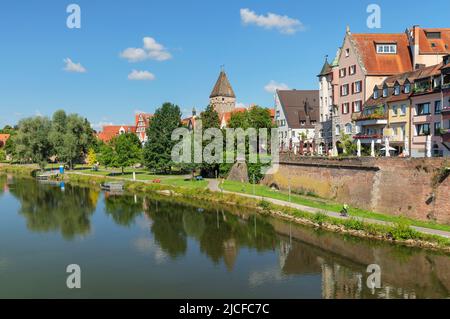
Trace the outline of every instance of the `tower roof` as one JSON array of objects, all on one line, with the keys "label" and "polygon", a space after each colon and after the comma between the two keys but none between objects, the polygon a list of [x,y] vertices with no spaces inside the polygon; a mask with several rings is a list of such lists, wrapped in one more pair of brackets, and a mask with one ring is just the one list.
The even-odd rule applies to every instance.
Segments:
[{"label": "tower roof", "polygon": [[222,70],[214,87],[211,93],[210,98],[220,96],[236,98],[233,90],[229,82],[225,72]]},{"label": "tower roof", "polygon": [[331,73],[329,72],[333,72],[332,71],[331,65],[328,62],[327,56],[326,56],[324,64],[320,73],[319,72],[319,76],[322,76]]}]

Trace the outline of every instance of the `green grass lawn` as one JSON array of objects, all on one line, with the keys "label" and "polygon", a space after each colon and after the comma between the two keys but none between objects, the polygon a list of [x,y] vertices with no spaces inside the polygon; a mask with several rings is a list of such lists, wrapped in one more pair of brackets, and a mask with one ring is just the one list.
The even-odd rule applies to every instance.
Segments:
[{"label": "green grass lawn", "polygon": [[[445,231],[450,231],[450,225],[446,225],[423,221],[414,220],[406,217],[388,215],[369,211],[357,208],[350,207],[349,210],[350,215],[358,217],[375,219],[383,221],[396,223],[399,222],[407,222],[411,225]],[[289,196],[287,192],[274,190],[267,186],[263,185],[255,185],[225,180],[221,186],[224,190],[229,191],[248,194],[281,200],[285,201],[289,201]],[[294,203],[324,210],[336,212],[340,212],[343,206],[341,203],[336,203],[323,199],[310,196],[304,196],[293,194],[291,194],[291,202]]]},{"label": "green grass lawn", "polygon": [[[74,171],[74,172],[82,174],[89,174],[101,176],[115,177],[120,178],[128,179],[132,179],[134,171],[136,174],[136,180],[141,181],[147,181],[160,180],[160,184],[189,188],[198,188],[203,189],[207,187],[208,183],[206,180],[197,181],[195,180],[185,180],[185,175],[163,175],[153,174],[145,169],[138,169],[128,168],[124,169],[124,174],[121,173],[121,169],[107,169],[101,168],[97,171],[92,170],[91,167],[84,167],[78,164]],[[55,165],[55,167],[59,167],[59,165]]]}]

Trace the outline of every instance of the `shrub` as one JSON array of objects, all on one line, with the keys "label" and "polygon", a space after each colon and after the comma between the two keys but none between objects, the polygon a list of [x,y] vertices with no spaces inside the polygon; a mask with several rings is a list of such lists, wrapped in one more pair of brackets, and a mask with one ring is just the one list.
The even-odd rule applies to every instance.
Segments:
[{"label": "shrub", "polygon": [[394,240],[399,240],[414,239],[420,237],[420,234],[415,230],[411,228],[409,224],[405,221],[399,221],[399,222],[395,224],[396,225],[392,227],[391,232],[392,236]]},{"label": "shrub", "polygon": [[327,219],[329,217],[325,214],[320,212],[312,216],[312,221],[316,223],[321,226]]}]

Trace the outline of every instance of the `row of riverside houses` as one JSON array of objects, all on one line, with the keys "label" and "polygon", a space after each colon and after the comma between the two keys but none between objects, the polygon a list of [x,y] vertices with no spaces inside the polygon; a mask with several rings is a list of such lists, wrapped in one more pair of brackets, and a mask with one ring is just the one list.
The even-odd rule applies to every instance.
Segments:
[{"label": "row of riverside houses", "polygon": [[414,26],[402,33],[388,34],[352,34],[347,26],[343,43],[332,62],[326,60],[318,76],[319,84],[319,91],[302,91],[298,90],[276,91],[276,118],[279,129],[281,148],[298,150],[302,152],[336,156],[345,152],[343,140],[354,140],[368,154],[382,153],[392,155],[420,157],[429,156],[450,156],[449,120],[450,114],[450,67],[449,63],[450,45],[450,28],[438,28],[428,29]]}]

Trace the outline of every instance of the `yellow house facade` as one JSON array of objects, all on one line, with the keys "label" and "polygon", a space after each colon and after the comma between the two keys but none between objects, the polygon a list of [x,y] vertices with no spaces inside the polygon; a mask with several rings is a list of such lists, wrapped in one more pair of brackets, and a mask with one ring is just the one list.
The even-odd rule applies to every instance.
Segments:
[{"label": "yellow house facade", "polygon": [[387,100],[388,124],[384,135],[389,137],[390,147],[395,148],[397,154],[409,155],[411,144],[411,101],[410,97],[411,91],[411,85],[407,79],[405,82],[395,81],[393,91],[391,97]]}]

